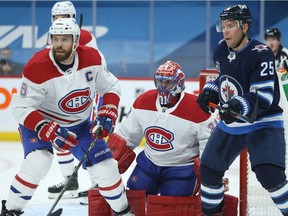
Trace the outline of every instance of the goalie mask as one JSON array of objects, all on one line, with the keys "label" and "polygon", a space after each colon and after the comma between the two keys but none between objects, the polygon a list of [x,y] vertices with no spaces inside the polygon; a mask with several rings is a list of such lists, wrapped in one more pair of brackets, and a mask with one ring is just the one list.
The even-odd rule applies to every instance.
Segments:
[{"label": "goalie mask", "polygon": [[156,87],[158,91],[159,96],[158,96],[161,106],[165,106],[170,104],[175,97],[184,90],[185,76],[180,65],[175,62],[169,61],[167,61],[167,62],[159,66],[154,77],[154,82]]},{"label": "goalie mask", "polygon": [[51,21],[53,24],[54,18],[52,17],[59,15],[68,15],[67,19],[68,18],[75,18],[76,20],[76,10],[72,2],[70,1],[62,1],[64,2],[59,2],[55,3],[51,10]]}]

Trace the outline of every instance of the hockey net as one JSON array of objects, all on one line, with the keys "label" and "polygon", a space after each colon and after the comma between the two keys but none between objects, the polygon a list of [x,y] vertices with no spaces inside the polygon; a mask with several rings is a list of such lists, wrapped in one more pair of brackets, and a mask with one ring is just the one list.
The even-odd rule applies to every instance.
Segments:
[{"label": "hockey net", "polygon": [[[246,150],[241,153],[241,155],[234,162],[224,176],[229,178],[229,183],[230,193],[235,196],[239,197],[239,216],[280,216],[282,215],[278,209],[274,204],[269,194],[266,190],[262,188],[250,166],[249,156]],[[218,74],[216,70],[212,69],[205,69],[200,72],[199,82],[200,92],[207,81],[212,81],[216,78]],[[285,118],[284,127],[285,125],[285,139],[288,144],[288,104],[282,86],[280,86],[281,94],[281,99],[280,104],[283,109]],[[288,164],[288,159],[287,154],[288,148],[286,148],[286,168]],[[286,175],[288,174],[286,169]]]}]

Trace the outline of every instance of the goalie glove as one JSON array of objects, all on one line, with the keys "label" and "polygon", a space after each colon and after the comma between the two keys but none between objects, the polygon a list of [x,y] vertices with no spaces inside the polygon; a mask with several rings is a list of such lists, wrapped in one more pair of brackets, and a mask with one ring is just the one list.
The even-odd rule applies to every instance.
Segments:
[{"label": "goalie glove", "polygon": [[[99,139],[102,139],[106,137],[111,133],[113,132],[115,123],[118,116],[118,112],[116,108],[107,106],[104,106],[100,107],[95,120],[92,125],[91,132],[92,133],[94,138],[96,138],[97,134],[96,133],[97,131],[101,131],[101,132],[98,136]],[[100,128],[101,130],[98,129]]]},{"label": "goalie glove", "polygon": [[122,138],[122,137],[115,133],[114,133],[110,135],[107,143],[112,153],[114,159],[118,161],[118,165],[119,173],[121,174],[125,172],[127,170],[134,160],[136,156],[135,152],[128,147],[126,145],[126,140]]},{"label": "goalie glove", "polygon": [[76,138],[76,134],[73,133],[62,127],[57,123],[56,122],[52,122],[48,123],[49,122],[45,122],[41,124],[36,128],[36,129],[39,139],[46,142],[51,142],[52,146],[57,150],[62,152],[66,150],[68,150],[72,147],[75,147],[78,143],[77,139]]}]

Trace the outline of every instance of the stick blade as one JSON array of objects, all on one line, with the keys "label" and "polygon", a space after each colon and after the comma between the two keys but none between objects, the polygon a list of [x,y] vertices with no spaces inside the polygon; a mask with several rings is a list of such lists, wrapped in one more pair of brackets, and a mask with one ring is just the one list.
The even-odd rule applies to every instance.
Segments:
[{"label": "stick blade", "polygon": [[60,216],[62,214],[63,210],[64,209],[60,208],[54,212],[51,212],[53,213],[46,215],[49,216]]}]

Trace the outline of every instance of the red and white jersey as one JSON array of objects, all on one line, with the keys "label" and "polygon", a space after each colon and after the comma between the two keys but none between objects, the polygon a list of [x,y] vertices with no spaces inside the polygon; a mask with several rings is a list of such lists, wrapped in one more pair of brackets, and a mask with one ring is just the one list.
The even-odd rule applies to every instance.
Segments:
[{"label": "red and white jersey", "polygon": [[159,166],[182,166],[192,164],[195,157],[197,157],[204,148],[211,133],[216,124],[215,116],[204,113],[200,108],[196,102],[197,96],[184,92],[181,93],[180,99],[174,107],[166,109],[160,106],[157,89],[145,92],[136,99],[130,112],[125,119],[124,118],[115,132],[126,140],[128,146],[133,149],[139,145],[144,135],[146,141],[144,150],[147,157],[155,164]]},{"label": "red and white jersey", "polygon": [[62,71],[56,63],[53,57],[51,49],[45,49],[35,54],[24,67],[23,74],[22,83],[18,93],[13,95],[12,107],[12,111],[17,121],[32,130],[42,121],[45,119],[57,122],[63,126],[74,126],[88,119],[92,109],[93,100],[96,92],[101,96],[104,96],[105,103],[109,103],[118,106],[120,95],[120,85],[118,79],[103,66],[101,57],[98,51],[93,48],[85,46],[78,46],[75,53],[74,66],[66,71]]},{"label": "red and white jersey", "polygon": [[79,45],[81,45],[88,46],[93,48],[98,49],[98,45],[97,45],[95,37],[88,31],[83,29],[80,29],[80,34]]}]

